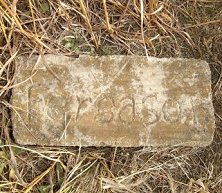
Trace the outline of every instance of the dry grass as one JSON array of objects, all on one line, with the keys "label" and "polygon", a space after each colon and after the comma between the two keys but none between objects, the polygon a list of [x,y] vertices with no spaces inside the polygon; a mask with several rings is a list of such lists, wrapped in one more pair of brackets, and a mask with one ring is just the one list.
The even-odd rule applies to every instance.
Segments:
[{"label": "dry grass", "polygon": [[[120,1],[116,0],[63,0],[28,0],[18,1],[0,0],[0,110],[1,138],[0,161],[0,192],[38,192],[42,193],[51,192],[148,192],[197,192],[201,193],[216,192],[220,193],[222,189],[222,123],[222,96],[221,92],[222,62],[222,0],[197,0],[175,1],[164,0],[160,1],[154,0],[145,1],[139,0]],[[14,59],[19,55],[29,53],[60,53],[75,57],[79,54],[103,55],[108,54],[131,54],[150,55],[160,57],[185,57],[200,58],[208,61],[212,71],[213,96],[217,128],[213,144],[206,148],[170,147],[164,149],[156,148],[72,148],[22,147],[11,143],[12,131],[10,120],[10,110],[9,106],[10,90],[13,86],[13,73],[15,69]]]}]

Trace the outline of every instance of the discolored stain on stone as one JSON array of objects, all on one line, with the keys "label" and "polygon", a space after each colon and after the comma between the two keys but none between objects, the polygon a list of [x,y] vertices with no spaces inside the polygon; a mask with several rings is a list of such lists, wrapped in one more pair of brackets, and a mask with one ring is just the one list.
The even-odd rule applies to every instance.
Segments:
[{"label": "discolored stain on stone", "polygon": [[11,99],[13,131],[16,142],[23,145],[75,146],[121,146],[125,147],[142,146],[180,145],[203,146],[210,144],[214,133],[215,123],[211,92],[211,74],[207,63],[203,61],[194,59],[166,58],[160,59],[151,57],[133,56],[108,56],[100,57],[82,56],[75,58],[56,55],[45,55],[43,60],[40,56],[22,57],[17,58],[17,68],[15,76],[15,85]]}]

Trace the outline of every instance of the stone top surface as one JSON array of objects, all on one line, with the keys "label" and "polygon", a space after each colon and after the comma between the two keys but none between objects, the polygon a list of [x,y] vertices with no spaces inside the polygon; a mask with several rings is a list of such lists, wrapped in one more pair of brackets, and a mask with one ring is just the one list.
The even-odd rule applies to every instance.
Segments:
[{"label": "stone top surface", "polygon": [[12,112],[13,134],[16,142],[23,145],[75,146],[121,146],[125,147],[142,146],[180,145],[203,146],[208,145],[212,140],[215,126],[214,113],[211,96],[211,74],[208,64],[204,61],[194,59],[166,58],[160,59],[151,57],[133,56],[106,56],[102,57],[82,56],[74,58],[57,55],[46,55],[42,58],[38,56],[26,57],[19,57],[16,62],[17,66],[15,84],[11,100]]}]

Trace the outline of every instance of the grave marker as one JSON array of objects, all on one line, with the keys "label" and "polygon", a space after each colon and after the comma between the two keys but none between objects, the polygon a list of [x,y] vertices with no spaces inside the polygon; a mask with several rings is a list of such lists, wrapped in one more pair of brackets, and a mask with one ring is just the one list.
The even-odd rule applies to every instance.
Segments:
[{"label": "grave marker", "polygon": [[142,146],[177,145],[206,146],[212,141],[215,126],[214,113],[211,96],[211,77],[210,70],[206,62],[194,59],[165,58],[159,59],[151,57],[133,56],[106,56],[102,57],[82,56],[74,58],[56,55],[45,55],[43,60],[40,56],[23,57],[17,58],[17,66],[15,84],[19,84],[13,90],[11,102],[13,107],[12,114],[13,132],[16,142],[23,145],[77,146],[121,146],[125,147]]}]

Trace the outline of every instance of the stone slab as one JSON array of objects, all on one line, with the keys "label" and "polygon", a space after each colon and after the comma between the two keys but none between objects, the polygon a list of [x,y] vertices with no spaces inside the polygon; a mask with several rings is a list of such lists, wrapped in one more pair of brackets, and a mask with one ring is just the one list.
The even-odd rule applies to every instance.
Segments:
[{"label": "stone slab", "polygon": [[120,146],[124,147],[143,146],[179,145],[198,146],[205,146],[211,143],[213,137],[215,125],[214,111],[212,103],[211,88],[211,74],[208,64],[204,61],[194,59],[166,58],[160,59],[151,57],[133,56],[108,56],[100,57],[82,56],[74,58],[57,55],[45,55],[42,59],[40,56],[20,57],[16,60],[17,68],[15,78],[15,85],[11,99],[12,111],[13,134],[16,142],[23,145],[71,146]]}]

